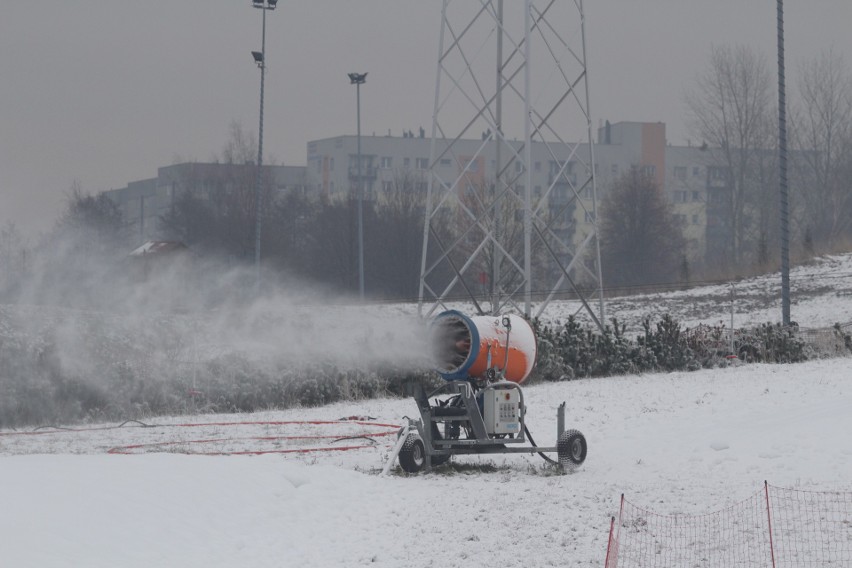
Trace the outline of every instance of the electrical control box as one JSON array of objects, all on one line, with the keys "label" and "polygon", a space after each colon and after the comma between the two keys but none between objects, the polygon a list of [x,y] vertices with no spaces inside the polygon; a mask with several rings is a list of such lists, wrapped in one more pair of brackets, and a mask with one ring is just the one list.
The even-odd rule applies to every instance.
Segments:
[{"label": "electrical control box", "polygon": [[489,388],[484,389],[483,396],[483,416],[487,434],[520,434],[521,423],[520,414],[520,402],[521,396],[518,388]]}]

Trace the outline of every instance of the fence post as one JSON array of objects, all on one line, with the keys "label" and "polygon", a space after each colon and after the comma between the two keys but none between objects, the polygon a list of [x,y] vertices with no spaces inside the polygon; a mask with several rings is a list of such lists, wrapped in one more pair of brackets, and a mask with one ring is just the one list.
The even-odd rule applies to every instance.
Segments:
[{"label": "fence post", "polygon": [[730,341],[730,350],[732,358],[738,354],[735,350],[735,332],[734,323],[735,301],[735,294],[734,283],[732,282],[730,283],[731,289],[730,295],[731,311],[731,318]]},{"label": "fence post", "polygon": [[625,502],[624,495],[622,492],[620,500],[620,504],[618,518],[618,531],[616,532],[616,526],[615,517],[611,517],[611,525],[604,568],[617,568],[618,560],[620,528],[622,523],[623,517],[624,504]]},{"label": "fence post", "polygon": [[774,549],[772,526],[770,507],[769,492],[768,485],[768,481],[765,480],[764,485],[765,490],[766,508],[768,524],[768,528],[770,549],[772,563],[772,567],[776,568]]},{"label": "fence post", "polygon": [[615,523],[615,519],[614,515],[611,519],[611,525],[609,535],[608,543],[604,568],[616,568],[615,562],[610,566],[611,553],[613,552],[613,539]]}]

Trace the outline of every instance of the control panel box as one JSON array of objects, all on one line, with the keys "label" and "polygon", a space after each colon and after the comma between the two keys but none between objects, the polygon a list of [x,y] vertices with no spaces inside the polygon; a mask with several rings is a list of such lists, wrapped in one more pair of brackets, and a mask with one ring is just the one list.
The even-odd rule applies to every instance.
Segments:
[{"label": "control panel box", "polygon": [[483,416],[487,434],[520,434],[521,423],[520,418],[520,392],[517,388],[505,389],[486,388],[483,393]]}]

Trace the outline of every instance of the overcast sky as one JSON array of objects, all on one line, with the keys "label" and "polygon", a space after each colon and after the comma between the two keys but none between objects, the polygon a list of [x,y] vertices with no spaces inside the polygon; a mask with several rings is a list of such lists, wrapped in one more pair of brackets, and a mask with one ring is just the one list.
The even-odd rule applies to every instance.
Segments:
[{"label": "overcast sky", "polygon": [[[220,154],[234,120],[250,131],[257,132],[259,75],[249,52],[260,48],[261,14],[248,0],[40,0],[4,0],[0,12],[0,225],[11,220],[30,238],[52,226],[75,179],[90,193],[124,186],[130,181],[154,177],[157,167],[185,160],[208,160]],[[276,11],[268,14],[264,154],[281,164],[305,165],[306,141],[355,132],[355,97],[346,72],[369,72],[368,83],[362,87],[362,133],[400,134],[403,129],[431,128],[441,0],[280,0]],[[774,76],[776,51],[776,0],[585,0],[592,120],[665,121],[669,142],[682,145],[689,137],[682,95],[706,67],[711,45],[744,44],[767,56]],[[830,48],[852,63],[852,0],[787,0],[785,8],[789,93],[794,94],[797,66]]]}]

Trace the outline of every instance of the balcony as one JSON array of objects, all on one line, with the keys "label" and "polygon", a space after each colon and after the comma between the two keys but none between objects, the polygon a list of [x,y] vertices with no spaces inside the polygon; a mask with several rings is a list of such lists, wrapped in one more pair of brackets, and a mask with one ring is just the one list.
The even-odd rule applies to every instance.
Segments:
[{"label": "balcony", "polygon": [[[372,165],[362,167],[361,171],[361,175],[364,181],[373,181],[377,178],[378,172],[378,168]],[[348,172],[349,180],[354,182],[358,180],[358,170],[357,166],[350,166]]]}]

